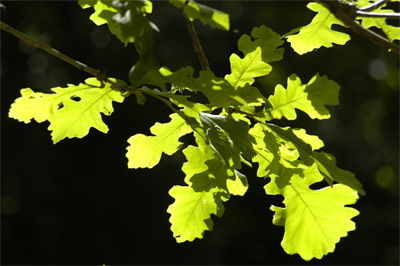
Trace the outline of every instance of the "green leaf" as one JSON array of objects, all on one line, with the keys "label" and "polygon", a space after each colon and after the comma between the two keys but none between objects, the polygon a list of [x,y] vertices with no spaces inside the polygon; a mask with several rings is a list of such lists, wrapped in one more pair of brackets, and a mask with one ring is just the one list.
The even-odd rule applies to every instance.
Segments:
[{"label": "green leaf", "polygon": [[258,122],[248,133],[253,136],[255,140],[253,145],[257,155],[253,158],[253,162],[258,162],[259,164],[257,176],[264,178],[267,177],[274,177],[277,185],[281,188],[285,187],[289,182],[290,178],[295,174],[301,174],[306,167],[301,161],[297,160],[299,156],[296,146],[283,139],[278,135],[274,134],[268,127]]},{"label": "green leaf", "polygon": [[330,118],[330,113],[325,107],[325,105],[333,106],[339,104],[338,97],[340,88],[338,84],[330,80],[325,76],[320,77],[317,72],[306,85],[302,84],[300,79],[296,74],[292,74],[288,79],[288,86],[286,91],[283,86],[279,84],[275,87],[274,95],[270,96],[268,99],[272,105],[272,109],[269,110],[272,116],[276,119],[282,118],[283,116],[290,120],[296,119],[297,116],[295,110],[296,108],[308,114],[313,119],[326,119]]},{"label": "green leaf", "polygon": [[[231,74],[225,76],[225,78],[237,91],[242,92],[241,88],[254,83],[254,78],[264,76],[270,73],[272,67],[265,62],[279,61],[283,56],[283,48],[278,48],[283,42],[278,35],[270,29],[264,26],[252,28],[252,36],[255,40],[251,40],[251,37],[245,34],[241,36],[238,42],[238,49],[243,52],[245,58],[241,59],[237,54],[232,54],[230,58],[231,70]],[[253,93],[257,94],[258,103],[264,102],[264,98],[258,90],[259,89],[251,87]]]},{"label": "green leaf", "polygon": [[224,77],[234,88],[242,87],[247,84],[254,84],[254,77],[260,77],[269,74],[272,69],[270,65],[262,61],[261,52],[261,48],[257,47],[255,50],[249,53],[242,59],[234,53],[230,57],[230,61],[232,73]]},{"label": "green leaf", "polygon": [[[189,0],[184,8],[185,14],[192,20],[196,19],[200,19],[203,24],[207,24],[214,28],[228,31],[230,26],[229,19],[229,15],[225,13],[196,2],[192,0]],[[181,1],[172,1],[172,5],[173,4],[178,7],[182,7]]]},{"label": "green leaf", "polygon": [[187,89],[191,91],[203,93],[208,99],[213,106],[218,107],[228,107],[232,104],[243,105],[247,103],[247,100],[242,98],[226,80],[215,76],[213,72],[208,70],[204,71],[200,71],[199,77],[195,79],[192,76],[194,70],[190,67],[185,67],[171,74],[171,72],[165,68],[162,69],[161,74],[164,75],[166,82],[171,83],[175,85],[181,90]]},{"label": "green leaf", "polygon": [[[344,45],[351,37],[347,34],[331,30],[332,24],[337,24],[343,26],[345,25],[339,20],[326,8],[322,5],[317,3],[309,3],[307,6],[309,9],[318,13],[308,25],[294,30],[286,34],[288,42],[290,42],[292,47],[297,53],[301,55],[319,48],[322,46],[328,47],[332,47],[334,42],[335,43],[340,45]],[[294,36],[293,34],[297,32],[300,32]]]},{"label": "green leaf", "polygon": [[[317,165],[319,170],[329,184],[331,184],[335,181],[348,186],[353,189],[357,191],[362,195],[366,195],[361,184],[355,177],[351,172],[341,169],[337,167],[335,159],[332,155],[325,153],[319,153],[312,150],[319,146],[318,141],[315,144],[315,139],[312,141],[308,138],[301,138],[294,134],[291,128],[287,127],[285,128],[281,128],[275,125],[268,124],[268,128],[273,132],[276,137],[286,141],[292,144],[296,148],[299,153],[300,157],[305,164],[309,166],[315,162]],[[305,141],[311,142],[311,144],[306,143]]]},{"label": "green leaf", "polygon": [[366,194],[360,182],[355,178],[354,174],[348,171],[341,169],[336,166],[336,160],[334,156],[330,154],[324,152],[318,153],[319,152],[314,152],[313,156],[318,166],[319,172],[324,176],[327,181],[331,183],[335,181],[348,186],[353,189],[358,191],[362,195]]},{"label": "green leaf", "polygon": [[146,19],[146,14],[152,12],[152,1],[130,0],[125,0],[113,1],[109,0],[87,1],[80,0],[78,3],[84,8],[93,7],[95,11],[89,18],[98,26],[106,23],[111,33],[115,35],[120,41],[126,45],[134,42],[139,38],[141,38],[145,35],[152,35],[151,28],[157,28]]},{"label": "green leaf", "polygon": [[317,136],[312,135],[308,135],[306,132],[306,130],[299,128],[295,128],[292,130],[294,134],[304,142],[310,145],[312,149],[313,150],[317,150],[323,147],[324,145],[323,141]]},{"label": "green leaf", "polygon": [[306,170],[304,178],[294,175],[291,179],[291,184],[281,189],[276,185],[273,177],[265,189],[267,194],[280,194],[285,197],[284,202],[285,208],[272,206],[271,208],[275,213],[273,220],[274,225],[285,226],[285,233],[281,244],[287,254],[293,254],[297,253],[305,260],[310,260],[313,258],[321,259],[324,255],[334,251],[335,244],[339,242],[340,238],[347,236],[348,232],[355,229],[355,224],[351,219],[360,213],[356,210],[345,205],[354,204],[358,198],[357,192],[347,186],[339,184],[317,190],[310,189],[309,186],[322,180],[322,176],[319,173],[315,165]]},{"label": "green leaf", "polygon": [[151,133],[156,136],[148,136],[141,134],[136,134],[128,139],[129,146],[127,148],[128,168],[152,168],[159,163],[162,153],[169,155],[174,154],[177,150],[181,148],[182,144],[179,140],[180,137],[193,131],[192,130],[181,117],[177,114],[170,115],[171,121],[165,124],[157,123],[150,128]]},{"label": "green leaf", "polygon": [[238,148],[235,144],[229,137],[227,133],[220,129],[215,127],[211,127],[206,129],[206,135],[208,142],[210,146],[219,157],[225,166],[230,167],[240,168],[240,164],[241,164],[239,152]]},{"label": "green leaf", "polygon": [[[242,152],[247,159],[251,159],[255,154],[251,141],[251,136],[248,134],[249,130],[249,126],[246,122],[226,116],[209,114],[202,112],[200,114],[200,119],[203,124],[206,128],[215,128],[220,129],[228,133],[228,137],[240,152]],[[229,153],[231,154],[233,150]]]},{"label": "green leaf", "polygon": [[67,91],[61,88],[54,88],[51,90],[57,93],[55,94],[47,94],[39,92],[34,92],[31,88],[27,88],[20,91],[21,97],[16,99],[12,105],[9,111],[9,117],[16,119],[21,122],[30,123],[33,118],[36,122],[40,123],[47,120],[49,116],[56,112],[62,102],[63,99],[68,98],[74,97],[75,95],[73,90]]},{"label": "green leaf", "polygon": [[224,211],[224,207],[221,202],[229,199],[229,193],[226,184],[228,178],[234,179],[234,172],[230,169],[225,167],[221,161],[216,159],[214,151],[205,143],[201,136],[195,133],[197,143],[200,147],[189,146],[183,152],[188,161],[184,165],[182,169],[186,176],[184,182],[190,186],[174,186],[169,193],[176,201],[169,206],[167,212],[171,214],[170,220],[171,224],[171,230],[178,243],[186,241],[192,241],[196,238],[202,238],[205,231],[213,229],[213,223],[211,219],[211,214],[221,217]]},{"label": "green leaf", "polygon": [[111,1],[85,0],[79,0],[78,3],[83,9],[93,7],[95,11],[90,17],[91,20],[98,26],[108,23],[110,21],[112,21],[112,17],[117,11],[113,6],[112,8],[112,3]]},{"label": "green leaf", "polygon": [[268,177],[280,177],[277,179],[277,183],[281,188],[288,184],[289,180],[293,173],[290,169],[286,168],[282,165],[283,157],[280,156],[279,148],[281,145],[277,140],[275,136],[270,132],[261,124],[257,123],[248,133],[253,137],[255,141],[253,146],[256,153],[252,160],[254,162],[258,162],[259,166],[257,172],[257,176],[263,178]]},{"label": "green leaf", "polygon": [[193,78],[193,67],[185,67],[173,72],[166,67],[162,67],[159,71],[163,78],[165,83],[171,83],[174,91],[178,90],[182,92],[186,90],[203,93],[208,99],[211,105],[215,107],[230,107],[231,105],[242,106],[259,106],[267,99],[260,93],[258,89],[249,85],[246,85],[238,90],[236,90],[229,84],[227,80],[217,77],[215,77],[214,73],[210,71],[200,71],[200,74],[198,78]]},{"label": "green leaf", "polygon": [[[362,25],[367,28],[374,27],[375,27],[382,30],[391,42],[395,40],[400,40],[400,27],[393,26],[386,23],[386,18],[370,17],[360,17]],[[382,9],[387,5],[385,4],[370,12],[375,13],[394,13],[394,10],[388,9]],[[356,2],[356,4],[361,7],[362,7],[366,6],[370,4],[370,1],[366,0],[361,0]]]},{"label": "green leaf", "polygon": [[[85,80],[85,84],[73,85],[69,84],[67,88],[62,88],[58,87],[51,90],[56,94],[35,93],[30,88],[21,90],[22,97],[18,98],[12,106],[9,113],[9,117],[17,119],[26,123],[29,123],[31,119],[35,119],[38,123],[47,120],[51,123],[48,129],[53,132],[51,133],[54,144],[67,137],[70,138],[76,137],[81,138],[87,135],[91,127],[93,127],[104,133],[108,133],[108,126],[102,121],[101,114],[109,115],[113,112],[112,101],[123,102],[124,98],[121,92],[113,89],[109,83],[105,83],[105,87],[100,89],[101,83],[95,78],[90,78]],[[115,82],[115,79],[109,79]]]},{"label": "green leaf", "polygon": [[[257,47],[261,47],[262,57],[262,61],[267,63],[281,60],[283,57],[284,48],[279,48],[284,42],[279,34],[276,33],[271,29],[263,25],[259,27],[254,27],[251,33],[251,38],[249,35],[245,34],[241,36],[238,42],[238,47],[241,52],[246,55],[257,49]],[[251,39],[253,36],[254,40]]]},{"label": "green leaf", "polygon": [[206,230],[212,231],[213,227],[213,223],[211,219],[211,214],[214,214],[220,217],[223,213],[224,209],[220,199],[215,197],[214,194],[218,193],[218,189],[214,187],[213,183],[211,180],[208,184],[213,188],[207,191],[197,192],[191,187],[187,186],[174,186],[169,192],[171,197],[175,198],[175,202],[167,208],[167,212],[171,214],[170,222],[171,224],[171,230],[178,243],[188,241],[192,241],[196,238],[202,239]]},{"label": "green leaf", "polygon": [[224,211],[223,201],[229,200],[230,194],[235,195],[244,195],[248,188],[247,178],[239,172],[223,164],[223,162],[217,159],[215,152],[206,142],[205,136],[194,133],[198,147],[188,146],[183,152],[188,161],[181,168],[186,175],[185,182],[188,186],[174,186],[169,193],[176,201],[168,207],[167,212],[171,214],[170,220],[172,232],[178,243],[186,241],[192,241],[196,238],[202,238],[206,230],[213,230],[212,214],[221,217]]},{"label": "green leaf", "polygon": [[228,180],[227,178],[227,187],[230,194],[233,195],[244,196],[247,190],[249,185],[248,184],[247,177],[238,171],[236,169],[235,172],[234,179],[229,178]]}]

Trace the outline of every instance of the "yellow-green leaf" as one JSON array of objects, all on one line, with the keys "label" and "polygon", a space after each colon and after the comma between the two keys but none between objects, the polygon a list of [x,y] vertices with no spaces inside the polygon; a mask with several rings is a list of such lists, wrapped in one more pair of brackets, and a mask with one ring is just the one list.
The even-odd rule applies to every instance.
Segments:
[{"label": "yellow-green leaf", "polygon": [[273,177],[265,189],[268,194],[278,194],[277,192],[285,197],[284,202],[285,208],[273,206],[271,208],[275,213],[273,220],[274,225],[285,226],[285,232],[281,245],[288,254],[298,254],[305,260],[310,260],[313,258],[321,259],[324,255],[334,251],[336,242],[337,244],[341,237],[346,237],[349,231],[355,230],[355,224],[351,219],[359,214],[358,210],[345,206],[355,203],[358,198],[357,192],[347,186],[340,184],[330,186],[317,190],[310,189],[309,186],[317,182],[321,181],[323,177],[319,173],[315,164],[305,172],[305,177],[303,178],[297,175],[292,176],[290,184],[281,189],[276,185]]},{"label": "yellow-green leaf", "polygon": [[158,164],[161,158],[162,152],[170,156],[180,148],[182,144],[179,140],[180,137],[192,131],[191,127],[186,124],[185,120],[177,114],[170,115],[171,121],[165,124],[157,123],[151,127],[150,131],[155,136],[148,136],[141,134],[136,134],[128,139],[129,147],[128,145],[126,157],[128,158],[128,168],[151,168]]},{"label": "yellow-green leaf", "polygon": [[[334,43],[338,44],[343,45],[350,39],[349,35],[341,32],[335,31],[331,29],[332,25],[335,24],[344,26],[344,24],[339,20],[326,8],[322,5],[318,3],[310,3],[306,6],[313,11],[318,12],[318,13],[308,25],[294,30],[286,34],[288,42],[290,42],[292,47],[297,53],[301,55],[319,48],[322,46],[328,47],[332,47]],[[297,32],[299,34],[292,35]]]}]

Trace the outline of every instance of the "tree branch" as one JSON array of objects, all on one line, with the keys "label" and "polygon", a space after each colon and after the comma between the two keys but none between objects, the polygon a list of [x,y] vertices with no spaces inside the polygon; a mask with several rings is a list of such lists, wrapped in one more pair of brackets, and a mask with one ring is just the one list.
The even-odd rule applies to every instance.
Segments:
[{"label": "tree branch", "polygon": [[358,23],[354,20],[356,15],[357,10],[357,6],[351,6],[347,4],[343,4],[338,1],[329,1],[315,0],[319,3],[325,7],[338,19],[345,25],[353,31],[358,34],[369,39],[373,42],[385,48],[393,51],[398,54],[400,54],[400,50],[399,46],[378,34],[364,27]]},{"label": "tree branch", "polygon": [[29,45],[36,47],[54,56],[75,67],[82,71],[83,71],[97,78],[101,83],[103,87],[104,82],[110,83],[112,85],[122,91],[128,91],[132,89],[127,86],[122,85],[112,81],[108,78],[104,71],[100,71],[92,68],[80,62],[69,57],[64,54],[53,48],[48,44],[39,41],[32,38],[21,32],[2,22],[0,22],[0,28],[28,44]]},{"label": "tree branch", "polygon": [[182,7],[182,12],[185,19],[188,30],[191,37],[192,44],[200,62],[202,70],[210,70],[209,62],[201,45],[196,31],[193,23],[185,13],[183,8]]},{"label": "tree branch", "polygon": [[369,12],[374,10],[387,3],[391,1],[392,0],[379,0],[367,6],[359,8],[360,11]]},{"label": "tree branch", "polygon": [[359,17],[375,17],[379,18],[394,19],[400,19],[400,13],[376,13],[360,11],[356,11],[356,16]]}]

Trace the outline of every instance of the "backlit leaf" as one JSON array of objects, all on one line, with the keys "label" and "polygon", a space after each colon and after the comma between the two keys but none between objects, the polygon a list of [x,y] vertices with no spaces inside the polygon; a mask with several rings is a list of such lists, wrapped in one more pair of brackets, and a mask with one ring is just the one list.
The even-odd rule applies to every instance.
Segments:
[{"label": "backlit leaf", "polygon": [[[344,26],[344,24],[339,20],[326,8],[322,5],[318,3],[309,3],[307,6],[309,9],[318,13],[308,25],[297,29],[290,32],[286,34],[288,42],[290,42],[292,47],[297,53],[301,55],[319,48],[322,46],[328,47],[332,47],[334,43],[344,45],[350,38],[349,34],[342,33],[331,29],[332,25],[335,24]],[[297,32],[299,34],[292,35]]]},{"label": "backlit leaf", "polygon": [[[53,132],[51,133],[53,142],[56,143],[65,138],[71,138],[76,137],[81,138],[87,135],[91,127],[93,127],[104,133],[108,133],[108,126],[102,121],[101,114],[110,115],[113,111],[112,102],[115,101],[120,103],[125,99],[121,92],[113,89],[109,83],[105,83],[104,88],[100,88],[102,84],[95,78],[90,78],[77,86],[69,84],[67,88],[53,88],[52,90],[55,94],[36,93],[29,89],[25,89],[21,90],[22,97],[18,98],[11,107],[9,114],[10,117],[27,123],[34,118],[38,123],[47,120],[51,123],[48,129]],[[110,79],[115,82],[115,79]]]},{"label": "backlit leaf", "polygon": [[151,133],[155,136],[148,136],[141,134],[136,134],[128,139],[129,147],[128,145],[126,157],[128,158],[128,168],[152,168],[159,163],[162,153],[169,155],[174,154],[179,148],[180,150],[182,144],[179,140],[180,137],[191,132],[192,130],[178,114],[170,114],[171,121],[165,124],[157,123],[150,128]]},{"label": "backlit leaf", "polygon": [[274,178],[272,178],[270,183],[264,187],[268,194],[282,194],[285,198],[284,200],[285,208],[273,206],[270,209],[275,212],[273,220],[274,225],[285,226],[285,232],[281,245],[288,254],[293,254],[298,253],[303,259],[308,261],[314,258],[320,259],[325,255],[334,250],[335,244],[339,242],[340,238],[347,236],[348,232],[355,229],[355,224],[351,219],[360,213],[356,210],[345,205],[354,204],[358,198],[357,192],[342,184],[338,184],[317,190],[310,189],[309,186],[323,179],[314,165],[305,173],[305,177],[294,175],[291,179],[291,184],[288,185],[281,189],[275,185]]},{"label": "backlit leaf", "polygon": [[[240,38],[238,42],[238,47],[241,52],[245,55],[252,52],[260,46],[262,53],[262,61],[267,63],[282,60],[283,56],[284,49],[279,47],[284,43],[279,34],[276,33],[271,29],[263,25],[259,27],[254,27],[251,33],[251,37],[247,34],[243,34]],[[252,40],[252,36],[254,40]]]},{"label": "backlit leaf", "polygon": [[152,12],[152,2],[147,0],[143,1],[135,0],[121,0],[117,1],[105,0],[92,1],[84,0],[80,0],[78,3],[84,8],[93,7],[95,11],[89,18],[98,26],[106,23],[111,33],[115,35],[120,41],[126,45],[135,42],[137,38],[141,38],[145,35],[149,34],[152,35],[151,29],[156,27],[155,25],[149,22],[146,17],[146,14]]},{"label": "backlit leaf", "polygon": [[[174,186],[169,193],[176,201],[168,207],[167,212],[171,214],[170,220],[171,224],[171,230],[177,242],[192,241],[196,238],[202,238],[205,231],[213,229],[213,222],[211,218],[212,213],[220,218],[225,210],[222,201],[227,201],[229,198],[229,193],[227,185],[227,180],[232,179],[234,183],[238,179],[237,175],[232,169],[228,168],[219,160],[215,158],[215,153],[206,143],[202,137],[195,133],[196,139],[199,147],[189,146],[183,152],[188,160],[184,165],[182,169],[186,175],[185,182],[188,186]],[[232,189],[234,194],[243,195],[247,186],[243,184],[241,190],[237,184],[230,183]]]},{"label": "backlit leaf", "polygon": [[[312,165],[315,162],[320,172],[328,183],[331,184],[335,181],[348,186],[353,189],[360,193],[362,195],[366,195],[361,184],[355,177],[351,172],[341,169],[336,166],[336,162],[335,158],[331,155],[327,153],[320,153],[313,150],[316,144],[308,138],[301,138],[295,134],[292,129],[288,127],[284,128],[281,128],[275,125],[269,124],[268,127],[275,135],[277,138],[281,138],[289,143],[295,147],[299,153],[300,157],[304,163],[308,166]],[[311,144],[306,143],[306,141],[310,142]]]},{"label": "backlit leaf", "polygon": [[[360,17],[361,21],[361,23],[365,28],[375,27],[382,30],[386,35],[388,39],[392,42],[395,40],[400,40],[400,27],[397,27],[392,25],[388,25],[386,21],[386,18],[372,17]],[[385,9],[383,8],[387,5],[385,4],[371,11],[373,13],[392,13],[395,11],[390,9]],[[366,6],[370,4],[370,1],[366,0],[361,0],[356,2],[358,6],[362,7]]]},{"label": "backlit leaf", "polygon": [[261,54],[261,48],[257,47],[255,50],[249,53],[242,59],[235,54],[231,54],[230,61],[232,72],[231,74],[226,76],[225,79],[235,88],[242,87],[247,84],[253,84],[255,77],[259,77],[267,75],[272,69],[270,65],[262,61]]},{"label": "backlit leaf", "polygon": [[296,119],[297,115],[296,114],[295,109],[301,110],[309,115],[313,119],[325,119],[330,118],[329,110],[325,108],[325,105],[333,106],[339,104],[338,97],[340,88],[338,84],[330,80],[325,76],[320,77],[317,72],[306,85],[302,84],[300,79],[296,74],[292,74],[288,79],[288,83],[286,91],[282,85],[278,84],[275,89],[274,95],[270,96],[268,99],[272,106],[270,112],[273,117],[277,119],[284,117],[290,120]]}]

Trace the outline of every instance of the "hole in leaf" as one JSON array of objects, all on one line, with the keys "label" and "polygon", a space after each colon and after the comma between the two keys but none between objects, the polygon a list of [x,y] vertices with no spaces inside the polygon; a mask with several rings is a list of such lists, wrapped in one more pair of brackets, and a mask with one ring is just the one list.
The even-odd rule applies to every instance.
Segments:
[{"label": "hole in leaf", "polygon": [[76,96],[72,96],[70,99],[76,102],[78,102],[82,99],[80,97]]},{"label": "hole in leaf", "polygon": [[309,188],[313,190],[319,190],[328,186],[328,184],[326,182],[322,181],[320,182],[318,182],[310,185]]}]

